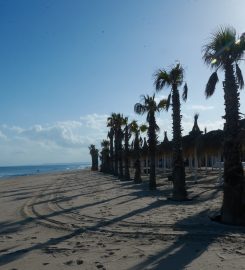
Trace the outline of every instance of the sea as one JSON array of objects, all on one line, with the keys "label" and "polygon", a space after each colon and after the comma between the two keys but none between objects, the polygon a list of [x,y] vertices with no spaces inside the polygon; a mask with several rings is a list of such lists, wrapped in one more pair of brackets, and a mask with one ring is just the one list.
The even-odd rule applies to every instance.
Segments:
[{"label": "sea", "polygon": [[52,164],[38,165],[18,166],[10,166],[0,167],[0,180],[12,177],[21,176],[33,175],[46,173],[61,172],[69,171],[74,170],[80,170],[91,167],[91,163],[89,162],[80,162],[82,163]]}]

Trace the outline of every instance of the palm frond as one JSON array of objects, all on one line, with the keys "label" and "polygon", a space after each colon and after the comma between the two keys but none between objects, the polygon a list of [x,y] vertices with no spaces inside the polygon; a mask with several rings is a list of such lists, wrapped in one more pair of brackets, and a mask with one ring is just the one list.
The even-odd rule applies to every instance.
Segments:
[{"label": "palm frond", "polygon": [[167,112],[171,104],[171,93],[170,93],[167,100],[166,106],[166,110]]},{"label": "palm frond", "polygon": [[242,73],[240,68],[236,62],[236,76],[238,84],[241,90],[242,89],[244,88],[244,82]]},{"label": "palm frond", "polygon": [[101,147],[105,148],[109,148],[110,143],[109,142],[108,140],[103,140],[101,143]]},{"label": "palm frond", "polygon": [[95,149],[95,145],[92,144],[88,147],[90,151],[96,150]]},{"label": "palm frond", "polygon": [[178,63],[174,66],[173,66],[169,73],[169,77],[171,82],[177,84],[177,85],[181,85],[183,82],[184,74],[184,70],[182,66],[181,67],[180,63]]},{"label": "palm frond", "polygon": [[146,132],[148,128],[149,127],[145,124],[142,124],[139,128],[142,133]]},{"label": "palm frond", "polygon": [[187,100],[188,88],[187,83],[185,83],[183,90],[182,98],[184,102]]},{"label": "palm frond", "polygon": [[219,27],[217,31],[213,33],[208,44],[204,45],[203,50],[203,59],[206,64],[212,68],[216,68],[220,67],[224,69],[227,61],[235,62],[239,59],[244,55],[243,36],[240,37],[240,39],[237,39],[236,34],[236,30],[230,26],[224,27]]},{"label": "palm frond", "polygon": [[129,124],[129,128],[131,132],[136,133],[138,130],[138,124],[136,120],[131,120],[133,121]]},{"label": "palm frond", "polygon": [[167,104],[167,99],[163,99],[161,100],[160,100],[157,106],[158,110],[159,111],[163,109],[166,110]]},{"label": "palm frond", "polygon": [[134,109],[135,113],[140,114],[138,115],[143,115],[146,111],[146,107],[142,104],[141,103],[137,103],[134,105]]},{"label": "palm frond", "polygon": [[170,81],[169,74],[168,75],[167,71],[159,69],[154,75],[155,79],[154,84],[156,88],[156,91],[160,91],[163,87],[168,86],[170,85]]},{"label": "palm frond", "polygon": [[210,77],[206,86],[205,92],[206,98],[208,98],[213,95],[213,94],[215,90],[216,85],[219,80],[218,78],[217,71],[215,71]]}]

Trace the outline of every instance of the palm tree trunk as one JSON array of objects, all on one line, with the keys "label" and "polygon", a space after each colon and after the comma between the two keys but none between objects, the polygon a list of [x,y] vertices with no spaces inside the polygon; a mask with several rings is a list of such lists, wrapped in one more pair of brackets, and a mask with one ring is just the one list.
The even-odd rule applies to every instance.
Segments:
[{"label": "palm tree trunk", "polygon": [[173,120],[173,199],[178,200],[183,200],[187,199],[187,195],[185,183],[185,171],[183,159],[182,146],[181,125],[180,104],[180,102],[179,93],[176,85],[173,85],[172,96],[172,104],[173,112],[172,116]]},{"label": "palm tree trunk", "polygon": [[118,145],[119,154],[118,152],[119,156],[118,158],[119,164],[119,179],[123,179],[123,158],[122,143],[122,137],[123,135],[121,129],[119,132],[119,147]]},{"label": "palm tree trunk", "polygon": [[139,140],[139,136],[136,132],[135,138],[134,149],[136,157],[136,160],[134,165],[135,169],[134,181],[136,184],[141,183],[142,183],[141,172],[140,155]]},{"label": "palm tree trunk", "polygon": [[155,117],[153,113],[151,113],[149,117],[149,123],[148,138],[149,146],[150,164],[150,170],[149,189],[151,190],[155,190],[156,188],[156,180],[155,165],[156,147],[156,124]]},{"label": "palm tree trunk", "polygon": [[125,168],[124,177],[125,180],[130,180],[129,165],[129,138],[128,125],[126,125],[125,130],[125,145],[124,160],[124,164]]},{"label": "palm tree trunk", "polygon": [[110,144],[110,173],[112,173],[113,175],[114,170],[113,161],[114,163],[113,158],[114,160],[113,153],[113,135],[114,133],[112,127],[109,134]]},{"label": "palm tree trunk", "polygon": [[239,98],[238,87],[235,78],[233,65],[231,63],[227,63],[225,67],[225,80],[223,84],[224,88],[225,110],[225,119],[226,121],[224,129],[224,192],[222,208],[221,213],[221,218],[222,222],[230,224],[245,225],[245,182],[243,173],[243,169],[241,161],[241,147],[240,143],[238,139],[238,135],[240,130],[239,125]]},{"label": "palm tree trunk", "polygon": [[119,158],[118,153],[119,155],[118,151],[119,153],[118,145],[119,147],[118,137],[118,133],[116,130],[115,135],[114,144],[115,148],[114,161],[114,175],[117,176],[118,176],[118,156]]},{"label": "palm tree trunk", "polygon": [[208,169],[208,157],[206,152],[205,155],[205,171],[207,175]]},{"label": "palm tree trunk", "polygon": [[98,169],[98,154],[95,152],[93,152],[92,154],[91,152],[92,164],[91,170],[93,171],[97,171]]}]

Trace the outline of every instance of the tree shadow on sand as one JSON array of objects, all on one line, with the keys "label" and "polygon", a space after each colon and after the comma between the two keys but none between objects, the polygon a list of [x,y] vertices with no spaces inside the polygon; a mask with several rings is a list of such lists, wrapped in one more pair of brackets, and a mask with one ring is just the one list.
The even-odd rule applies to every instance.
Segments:
[{"label": "tree shadow on sand", "polygon": [[[197,214],[179,221],[172,225],[172,230],[181,232],[176,237],[174,242],[169,246],[155,254],[149,257],[145,260],[132,268],[130,270],[153,269],[169,269],[173,270],[182,269],[190,263],[196,258],[200,256],[215,239],[221,235],[225,235],[233,231],[237,231],[237,228],[227,226],[211,222],[207,216],[207,209]],[[157,199],[144,207],[135,209],[110,219],[99,219],[96,224],[82,228],[78,228],[60,237],[49,239],[46,242],[33,244],[29,247],[11,251],[6,254],[0,255],[0,267],[20,258],[30,252],[34,250],[44,249],[51,245],[55,245],[87,232],[91,232],[110,231],[112,225],[120,222],[125,221],[129,218],[149,212],[154,209],[171,205],[175,205],[183,208],[187,204],[194,204],[202,202],[202,198],[195,201],[179,202],[163,199]],[[149,193],[148,188],[148,183],[144,183],[140,185],[132,185],[129,182],[121,184],[130,191],[125,194],[99,201],[65,209],[34,218],[27,218],[15,223],[8,222],[0,224],[3,229],[2,233],[14,232],[23,229],[23,225],[30,223],[34,225],[37,220],[58,216],[76,210],[83,209],[91,206],[95,206],[115,200],[127,196],[131,196],[131,203],[134,199],[146,196],[153,196],[162,195],[160,190]],[[141,233],[143,237],[147,235],[154,235],[154,224],[151,225],[153,229],[145,233]],[[204,198],[206,201],[216,195],[217,190],[215,190]],[[136,237],[136,232],[132,232],[131,235],[132,238]],[[141,224],[136,222],[130,222],[136,225]],[[143,220],[141,225],[144,226]],[[137,231],[137,235],[141,234]],[[163,231],[163,236],[166,236]],[[161,240],[161,235],[158,235]],[[206,221],[207,223],[201,221]]]},{"label": "tree shadow on sand", "polygon": [[[171,246],[160,252],[150,257],[145,261],[134,267],[132,269],[138,270],[145,269],[149,266],[154,267],[148,269],[161,269],[169,265],[169,269],[180,269],[202,254],[211,242],[216,238],[218,234],[225,234],[231,231],[230,227],[222,225],[220,225],[222,229],[216,230],[214,234],[210,233],[211,237],[205,237],[204,241],[196,241],[197,247],[193,241],[198,239],[197,229],[200,228],[201,224],[196,224],[192,223],[201,216],[207,216],[206,210],[194,216],[190,217],[179,222],[173,225],[173,229],[184,230],[186,234],[178,236],[175,242]],[[158,200],[143,208],[137,209],[106,221],[101,220],[97,224],[83,228],[76,229],[72,232],[60,237],[50,239],[43,243],[38,243],[29,247],[10,252],[0,256],[0,266],[5,265],[17,259],[34,250],[38,250],[46,248],[51,245],[55,245],[89,231],[107,231],[111,225],[124,220],[128,218],[157,208],[161,206],[171,204],[177,204],[179,203],[166,200],[164,201]],[[131,237],[135,238],[135,233],[131,233]],[[155,235],[150,232],[145,234],[146,235]],[[205,231],[202,226],[201,231]],[[141,233],[137,232],[137,237]],[[144,236],[143,232],[141,236]]]},{"label": "tree shadow on sand", "polygon": [[[145,269],[150,270],[160,270],[165,269],[178,270],[183,269],[193,261],[204,253],[212,243],[219,238],[230,234],[231,233],[244,233],[245,229],[242,227],[230,226],[213,222],[208,219],[208,210],[205,210],[195,215],[190,217],[189,217],[178,222],[173,225],[173,230],[181,232],[180,234],[175,236],[176,240],[164,249],[150,256],[145,260],[129,269],[130,270],[140,270]],[[206,216],[206,224],[202,224],[201,220]]]}]

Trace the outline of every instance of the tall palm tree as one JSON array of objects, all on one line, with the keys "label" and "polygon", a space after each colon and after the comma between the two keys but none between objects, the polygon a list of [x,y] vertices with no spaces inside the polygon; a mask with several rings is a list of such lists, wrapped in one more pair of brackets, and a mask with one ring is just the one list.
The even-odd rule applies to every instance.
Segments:
[{"label": "tall palm tree", "polygon": [[113,145],[114,131],[112,127],[111,127],[109,131],[107,136],[108,136],[110,144],[109,142],[109,155],[110,169],[110,173],[112,173],[113,175],[114,171],[114,165],[113,167],[114,163],[113,165],[114,156]]},{"label": "tall palm tree", "polygon": [[124,180],[132,180],[130,179],[129,164],[129,142],[131,135],[130,124],[128,123],[128,119],[129,118],[125,117],[125,121],[124,136]]},{"label": "tall palm tree", "polygon": [[[125,120],[122,114],[118,113],[112,113],[111,118],[110,116],[107,120],[107,126],[112,128],[111,129],[111,138],[112,138],[110,142],[111,147],[109,148],[113,149],[113,135],[114,137],[114,165],[113,169],[114,175],[120,177],[118,178],[123,178],[123,173],[122,154],[122,146],[123,134],[122,127],[125,123]],[[111,149],[111,151],[111,157],[113,154]]]},{"label": "tall palm tree", "polygon": [[97,171],[98,169],[98,149],[96,149],[95,145],[92,144],[88,147],[89,149],[92,160],[92,165],[91,170],[93,171]]},{"label": "tall palm tree", "polygon": [[110,117],[107,118],[107,127],[111,128],[110,129],[108,133],[108,135],[110,142],[110,173],[114,174],[115,172],[115,166],[114,162],[115,162],[114,158],[115,148],[114,150],[115,145],[113,143],[114,138],[115,134],[115,125],[116,113],[112,113]]},{"label": "tall palm tree", "polygon": [[240,117],[239,110],[239,87],[241,90],[244,86],[244,82],[241,71],[238,64],[244,55],[245,49],[245,33],[239,38],[237,38],[236,31],[233,27],[220,27],[211,37],[210,41],[203,48],[203,61],[209,66],[214,69],[214,71],[208,81],[205,91],[206,97],[210,97],[214,93],[216,85],[218,81],[218,77],[217,70],[224,70],[224,79],[223,84],[225,108],[224,144],[224,190],[222,207],[221,212],[221,221],[228,224],[245,224],[245,182],[241,160],[241,146],[238,137],[240,130],[239,121]]},{"label": "tall palm tree", "polygon": [[100,159],[101,159],[101,172],[108,173],[110,169],[109,154],[109,146],[110,144],[108,140],[103,140],[101,143],[101,147],[102,147]]},{"label": "tall palm tree", "polygon": [[[121,115],[116,113],[112,113],[110,117],[107,120],[107,126],[111,128],[111,138],[110,142],[111,150],[110,150],[113,167],[113,174],[116,176],[120,175],[119,174],[119,155],[120,141],[119,143],[120,137],[120,121]],[[113,153],[113,138],[114,140],[114,156]]]},{"label": "tall palm tree", "polygon": [[150,190],[155,190],[156,188],[156,183],[155,164],[156,154],[157,136],[156,132],[160,130],[156,122],[155,113],[160,111],[167,108],[166,107],[167,100],[161,100],[158,104],[155,100],[155,96],[154,94],[151,98],[149,95],[144,96],[144,95],[140,98],[142,99],[142,103],[136,103],[134,107],[134,111],[138,114],[142,115],[146,113],[147,115],[146,119],[149,125],[147,133],[148,133],[149,154],[150,156],[150,173],[149,186]]},{"label": "tall palm tree", "polygon": [[[182,147],[182,136],[181,132],[182,130],[181,125],[180,102],[179,87],[183,84],[184,76],[184,69],[179,63],[174,66],[168,71],[163,69],[158,70],[155,74],[155,83],[156,91],[159,91],[165,87],[170,87],[171,89],[167,101],[166,109],[168,110],[169,106],[172,105],[173,133],[173,170],[172,174],[173,180],[173,200],[183,200],[187,199],[187,196],[185,180],[185,170],[183,158]],[[188,88],[185,82],[182,97],[184,101],[186,101]]]},{"label": "tall palm tree", "polygon": [[124,137],[123,128],[126,122],[124,121],[126,121],[123,115],[124,114],[117,114],[116,125],[116,133],[117,145],[118,157],[118,161],[119,169],[118,178],[122,180],[124,179],[123,166],[123,145],[122,145]]},{"label": "tall palm tree", "polygon": [[141,173],[141,164],[140,157],[141,157],[140,153],[140,149],[142,145],[142,138],[141,140],[140,135],[141,131],[142,133],[146,131],[147,130],[147,126],[145,125],[138,125],[137,121],[133,120],[130,124],[130,129],[133,134],[134,134],[134,139],[132,143],[133,145],[133,149],[135,160],[134,166],[135,168],[134,182],[137,184],[142,182]]}]

